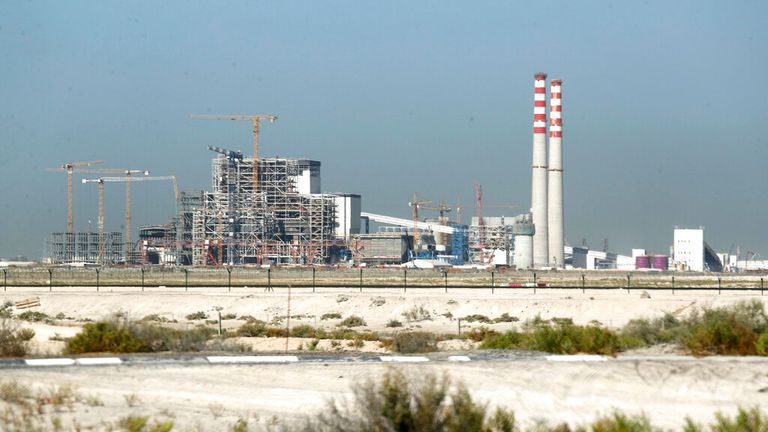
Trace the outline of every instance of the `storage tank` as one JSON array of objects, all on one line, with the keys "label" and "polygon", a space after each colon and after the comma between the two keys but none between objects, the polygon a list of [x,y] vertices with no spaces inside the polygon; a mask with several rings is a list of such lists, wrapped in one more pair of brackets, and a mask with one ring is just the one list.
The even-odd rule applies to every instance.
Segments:
[{"label": "storage tank", "polygon": [[635,257],[635,263],[636,269],[649,269],[650,267],[650,257],[647,255],[640,255]]},{"label": "storage tank", "polygon": [[514,263],[517,269],[528,269],[533,267],[533,236],[535,232],[534,224],[524,221],[525,222],[515,224],[513,227],[515,253],[514,256]]},{"label": "storage tank", "polygon": [[651,267],[654,269],[663,270],[667,270],[669,266],[669,256],[663,255],[654,255],[651,260]]}]

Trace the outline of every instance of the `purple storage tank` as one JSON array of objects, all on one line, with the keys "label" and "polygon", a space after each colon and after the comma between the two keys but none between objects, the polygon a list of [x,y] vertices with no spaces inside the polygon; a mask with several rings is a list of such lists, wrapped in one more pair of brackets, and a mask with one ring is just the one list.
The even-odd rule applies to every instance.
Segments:
[{"label": "purple storage tank", "polygon": [[640,256],[636,256],[635,261],[636,269],[649,269],[650,267],[650,257],[646,255],[638,255]]},{"label": "purple storage tank", "polygon": [[669,266],[669,256],[663,255],[654,255],[651,260],[651,267],[654,269],[663,270],[667,270]]}]

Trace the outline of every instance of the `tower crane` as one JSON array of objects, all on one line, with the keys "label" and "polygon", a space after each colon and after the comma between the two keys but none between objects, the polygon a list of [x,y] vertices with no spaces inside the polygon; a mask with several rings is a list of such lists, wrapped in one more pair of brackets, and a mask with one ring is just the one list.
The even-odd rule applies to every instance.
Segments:
[{"label": "tower crane", "polygon": [[261,120],[266,120],[272,123],[276,121],[278,117],[273,115],[227,115],[205,114],[193,114],[192,117],[199,119],[220,120],[243,121],[252,121],[253,147],[254,150],[253,155],[253,193],[259,193],[260,169],[259,146],[259,129]]},{"label": "tower crane", "polygon": [[68,205],[67,218],[67,233],[71,234],[74,233],[73,218],[73,190],[72,185],[73,177],[73,173],[82,171],[78,167],[97,165],[104,162],[103,160],[98,160],[94,161],[84,161],[66,162],[58,168],[48,169],[48,171],[63,172],[67,172],[67,201]]},{"label": "tower crane", "polygon": [[412,217],[414,225],[413,238],[413,245],[414,257],[416,252],[418,243],[418,237],[419,237],[417,228],[418,216],[418,209],[425,204],[431,204],[433,201],[417,201],[417,195],[414,191],[412,201],[408,203],[412,210]]},{"label": "tower crane", "polygon": [[[103,234],[104,190],[104,183],[111,182],[125,182],[127,185],[133,182],[148,181],[171,181],[173,185],[175,199],[178,204],[179,192],[177,181],[175,176],[154,176],[134,177],[128,174],[129,171],[133,174],[139,173],[149,175],[149,171],[127,170],[126,176],[120,177],[103,177],[95,179],[83,179],[81,183],[97,183],[99,187],[99,203],[98,216],[100,236]],[[128,259],[128,255],[131,249],[130,235],[128,234],[132,229],[130,224],[131,223],[131,194],[126,194],[126,206],[125,210],[126,220],[125,232],[126,244],[126,262]],[[100,247],[100,255],[101,253],[101,245]]]}]

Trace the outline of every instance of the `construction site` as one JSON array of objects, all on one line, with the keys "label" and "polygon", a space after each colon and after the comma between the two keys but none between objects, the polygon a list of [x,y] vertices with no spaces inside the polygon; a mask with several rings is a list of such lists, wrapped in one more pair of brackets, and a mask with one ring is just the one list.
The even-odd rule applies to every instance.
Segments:
[{"label": "construction site", "polygon": [[[247,157],[240,151],[208,145],[208,150],[214,153],[210,171],[210,190],[180,191],[175,176],[150,176],[148,170],[93,167],[105,161],[68,162],[49,171],[66,173],[68,198],[67,231],[50,233],[43,261],[57,265],[83,266],[130,265],[192,266],[196,267],[290,265],[402,266],[421,268],[452,267],[530,269],[581,269],[728,271],[739,271],[739,258],[731,253],[718,255],[703,239],[703,230],[675,229],[675,242],[668,255],[647,254],[644,249],[634,249],[631,256],[612,253],[605,246],[602,251],[567,245],[565,239],[563,183],[562,108],[562,80],[547,81],[546,73],[535,73],[533,91],[533,137],[531,173],[531,202],[522,213],[488,217],[485,210],[506,211],[520,207],[513,203],[489,204],[484,201],[482,185],[472,181],[474,199],[471,205],[447,205],[443,200],[437,204],[414,193],[408,203],[411,218],[401,218],[363,211],[361,194],[323,192],[321,185],[321,161],[301,158],[259,158],[259,132],[262,122],[276,122],[276,115],[192,115],[197,119],[246,121],[252,125],[253,156]],[[147,181],[169,181],[173,183],[174,215],[163,223],[134,227],[132,219],[132,183]],[[95,178],[82,178],[80,183],[98,186],[98,231],[75,232],[73,222],[73,176],[103,175]],[[123,233],[104,231],[104,185],[117,182],[125,184],[125,217]],[[462,210],[472,213],[468,224],[461,221]],[[689,230],[695,241],[677,239]]]},{"label": "construction site", "polygon": [[[343,264],[368,266],[409,265],[416,267],[459,266],[464,265],[527,268],[566,265],[562,253],[553,253],[552,260],[534,260],[534,250],[547,236],[547,207],[541,204],[546,198],[546,175],[562,175],[562,169],[544,170],[544,187],[540,172],[548,163],[540,158],[548,152],[541,133],[546,104],[542,78],[537,74],[534,101],[534,130],[533,213],[493,217],[483,216],[484,208],[516,208],[514,204],[484,205],[481,184],[473,182],[475,199],[472,205],[447,205],[442,201],[436,206],[414,193],[409,203],[411,219],[362,212],[362,198],[359,194],[321,192],[321,161],[305,159],[259,157],[259,130],[262,122],[274,123],[278,117],[271,115],[192,115],[199,119],[248,121],[252,124],[253,156],[247,158],[241,151],[207,146],[215,155],[211,162],[209,191],[179,191],[175,176],[149,176],[149,171],[92,167],[104,161],[68,162],[52,171],[65,172],[68,178],[68,218],[66,231],[52,233],[47,244],[46,262],[79,266],[92,265],[176,265],[202,267],[210,266]],[[131,183],[151,180],[172,180],[174,187],[175,215],[165,223],[134,227],[132,223]],[[75,232],[72,221],[73,175],[123,174],[119,177],[82,178],[82,184],[94,183],[99,187],[98,232]],[[121,182],[125,184],[125,232],[105,232],[103,216],[104,183]],[[551,146],[560,146],[560,81],[553,81],[552,105]],[[551,227],[562,226],[562,195],[561,177],[560,188],[551,192],[553,210]],[[550,166],[562,166],[560,148],[550,150]],[[562,228],[554,236],[553,249],[563,249]],[[462,209],[472,213],[469,225],[461,222]],[[424,211],[436,211],[439,217],[424,217]],[[371,232],[371,223],[377,224],[375,231]],[[455,214],[455,221],[450,220],[449,213]],[[139,233],[134,242],[134,229]]]}]

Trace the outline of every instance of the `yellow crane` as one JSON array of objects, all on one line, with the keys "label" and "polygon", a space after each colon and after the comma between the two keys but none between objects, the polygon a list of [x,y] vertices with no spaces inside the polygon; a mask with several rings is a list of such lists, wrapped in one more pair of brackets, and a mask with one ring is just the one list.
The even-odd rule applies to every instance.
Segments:
[{"label": "yellow crane", "polygon": [[418,243],[418,231],[417,227],[418,217],[418,209],[426,204],[431,204],[433,201],[417,201],[417,195],[414,191],[412,201],[408,203],[412,210],[412,217],[414,225],[413,236],[413,245],[414,257],[416,252]]},{"label": "yellow crane", "polygon": [[[176,176],[156,176],[148,177],[149,171],[129,170],[125,170],[126,177],[103,177],[95,179],[83,179],[81,183],[97,183],[99,190],[98,213],[98,225],[100,241],[99,250],[99,258],[102,259],[103,255],[104,206],[104,182],[126,182],[126,188],[125,229],[125,257],[127,263],[131,248],[131,233],[132,215],[131,208],[132,204],[131,197],[128,186],[133,182],[138,181],[149,181],[168,180],[172,181],[176,201],[178,204],[179,192]],[[134,177],[130,174],[138,174],[146,175],[143,177]]]},{"label": "yellow crane", "polygon": [[255,194],[259,192],[260,167],[259,148],[259,133],[260,123],[263,119],[272,123],[276,121],[278,117],[274,115],[230,115],[208,114],[193,114],[192,117],[199,119],[220,120],[243,121],[252,121],[253,147],[253,190]]}]

